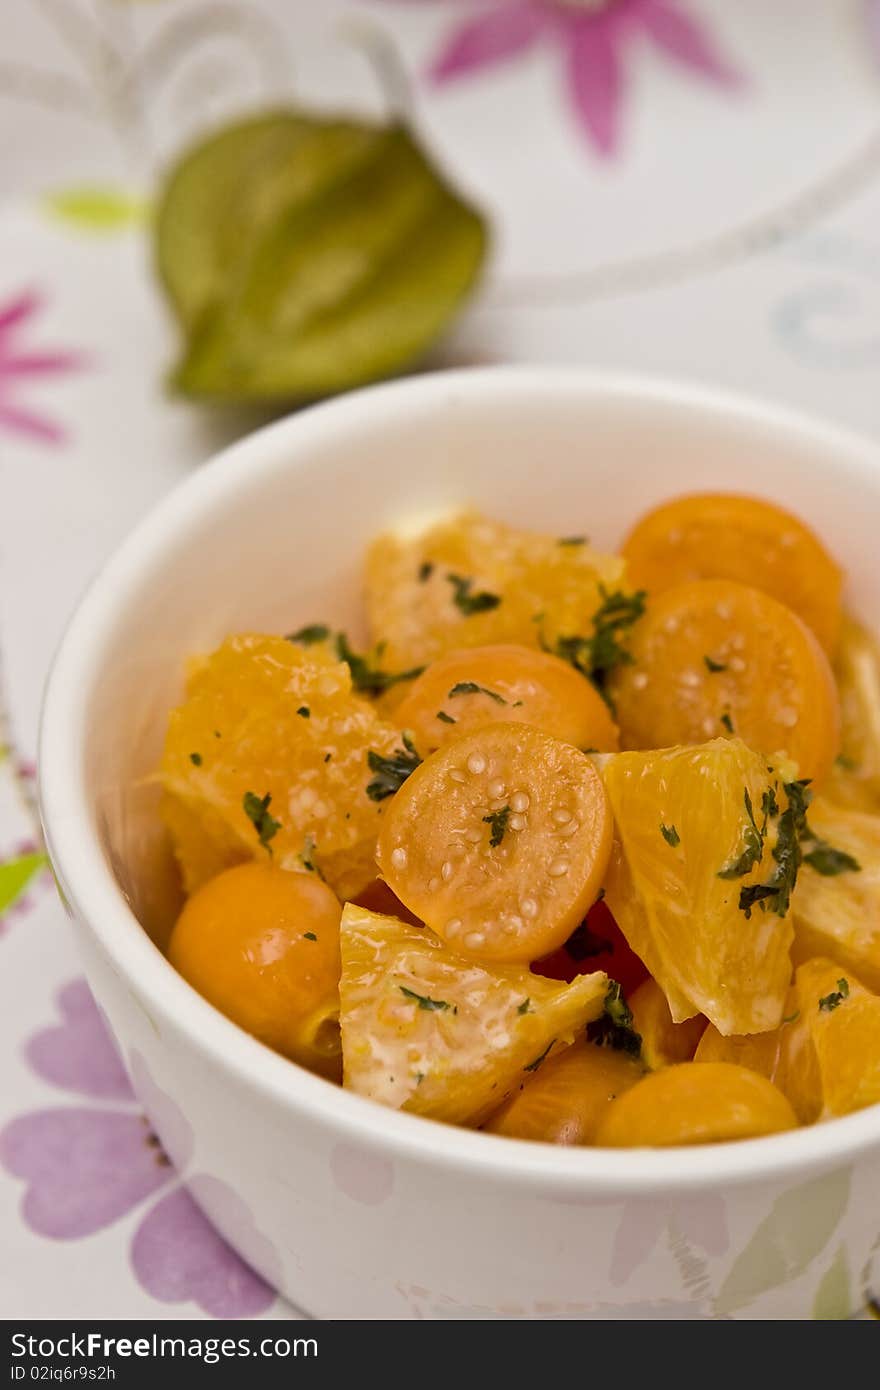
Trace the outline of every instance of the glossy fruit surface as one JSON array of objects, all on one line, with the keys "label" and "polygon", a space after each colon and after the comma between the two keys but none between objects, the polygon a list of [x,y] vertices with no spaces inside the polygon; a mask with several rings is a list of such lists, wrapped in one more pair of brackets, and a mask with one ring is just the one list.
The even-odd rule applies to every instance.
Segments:
[{"label": "glossy fruit surface", "polygon": [[168,953],[171,963],[191,985],[226,1016],[273,1049],[311,1069],[337,1079],[341,1069],[339,1027],[339,922],[342,907],[328,886],[313,874],[288,872],[267,864],[249,863],[227,870],[205,884],[188,900],[172,932]]},{"label": "glossy fruit surface", "polygon": [[701,1014],[679,1023],[673,1021],[665,995],[655,980],[648,978],[626,999],[633,1017],[632,1026],[642,1039],[641,1055],[645,1065],[651,1070],[692,1059],[707,1023]]},{"label": "glossy fruit surface", "polygon": [[529,962],[562,945],[598,895],[611,847],[612,824],[608,798],[592,761],[577,750],[525,724],[490,724],[432,755],[407,779],[388,806],[378,842],[377,858],[383,878],[406,906],[455,949],[488,960]]},{"label": "glossy fruit surface", "polygon": [[484,1130],[510,1137],[564,1145],[587,1145],[592,1143],[599,1125],[612,1101],[639,1081],[645,1071],[640,1063],[624,1053],[579,1039],[563,1052],[548,1060],[534,1076],[523,1080],[520,1088],[503,1107],[486,1122]]},{"label": "glossy fruit surface", "polygon": [[582,537],[555,537],[517,529],[470,512],[444,518],[414,538],[385,535],[372,544],[367,561],[367,604],[372,640],[384,643],[386,659],[393,670],[428,664],[444,653],[466,647],[512,643],[538,648],[545,642],[552,650],[561,635],[590,634],[593,614],[602,606],[601,586],[617,588],[624,567],[621,559],[594,551]]},{"label": "glossy fruit surface", "polygon": [[479,1124],[527,1078],[538,1072],[552,1055],[573,1041],[577,1032],[602,1013],[608,982],[603,972],[580,977],[569,985],[538,979],[525,968],[478,962],[453,952],[433,933],[349,904],[344,909],[341,926],[342,975],[340,1016],[346,1087],[387,1105],[459,1124]]},{"label": "glossy fruit surface", "polygon": [[449,653],[433,662],[412,685],[394,713],[400,727],[411,731],[415,745],[424,757],[489,722],[527,723],[581,749],[612,751],[618,747],[618,733],[607,705],[591,683],[570,664],[548,653],[510,643]]},{"label": "glossy fruit surface", "polygon": [[797,1120],[792,1107],[779,1089],[755,1071],[729,1063],[685,1063],[652,1072],[610,1106],[595,1138],[598,1146],[623,1147],[688,1145],[754,1138],[796,1128]]},{"label": "glossy fruit surface", "polygon": [[166,795],[166,819],[188,892],[209,875],[230,864],[252,857],[290,869],[314,862],[341,897],[351,896],[376,876],[373,856],[381,805],[369,796],[368,750],[393,757],[401,742],[398,732],[381,720],[368,702],[352,693],[348,666],[279,637],[245,634],[227,639],[217,650],[193,665],[183,703],[171,713],[160,773]]},{"label": "glossy fruit surface", "polygon": [[642,517],[627,537],[623,549],[631,582],[654,593],[679,584],[702,579],[724,579],[761,589],[797,613],[812,630],[828,653],[834,650],[840,625],[842,571],[812,530],[790,512],[763,499],[742,495],[695,493],[665,502]]},{"label": "glossy fruit surface", "polygon": [[[702,1012],[725,1034],[767,1030],[779,1024],[791,970],[789,951],[793,933],[786,894],[788,880],[772,854],[778,844],[780,813],[787,809],[787,794],[764,760],[741,741],[732,738],[698,746],[614,755],[602,771],[614,814],[617,837],[605,883],[607,904],[630,944],[662,988],[676,1023]],[[762,898],[757,894],[778,881],[779,889]],[[743,893],[756,895],[753,904],[744,903]]]},{"label": "glossy fruit surface", "polygon": [[798,966],[795,977],[801,1016],[806,1023],[817,1061],[824,1116],[844,1115],[880,1102],[880,997],[867,989],[851,970],[842,970],[835,961],[817,958]]},{"label": "glossy fruit surface", "polygon": [[824,796],[814,799],[809,810],[809,828],[817,838],[804,842],[805,859],[793,898],[795,933],[793,957],[797,964],[815,956],[828,957],[856,973],[871,990],[880,991],[880,817],[838,806]]},{"label": "glossy fruit surface", "polygon": [[624,748],[653,748],[702,742],[719,737],[740,737],[751,748],[771,759],[783,752],[796,763],[799,774],[821,784],[830,771],[839,747],[839,714],[837,693],[829,662],[812,632],[789,610],[763,592],[724,580],[705,580],[668,589],[650,600],[645,616],[634,625],[629,646],[633,661],[618,667],[610,683]]}]

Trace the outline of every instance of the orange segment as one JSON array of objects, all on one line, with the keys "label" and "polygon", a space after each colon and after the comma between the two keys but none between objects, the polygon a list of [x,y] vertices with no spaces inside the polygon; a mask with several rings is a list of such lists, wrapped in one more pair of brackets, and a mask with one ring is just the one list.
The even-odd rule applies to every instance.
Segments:
[{"label": "orange segment", "polygon": [[692,494],[663,503],[644,516],[627,536],[623,549],[631,582],[653,593],[700,579],[726,579],[764,591],[798,614],[813,631],[827,652],[834,651],[840,625],[842,572],[813,531],[791,513],[763,499],[731,494]]},{"label": "orange segment", "polygon": [[166,797],[166,820],[189,892],[219,868],[253,856],[290,869],[312,862],[341,894],[351,895],[376,875],[373,855],[381,808],[368,794],[367,750],[393,756],[400,737],[365,701],[352,694],[349,668],[277,637],[245,634],[230,638],[192,669],[183,704],[171,713],[161,771]]},{"label": "orange segment", "polygon": [[652,1072],[610,1106],[595,1138],[598,1146],[624,1147],[688,1145],[753,1138],[796,1128],[797,1118],[784,1094],[758,1073],[730,1063],[683,1063]]},{"label": "orange segment", "polygon": [[551,646],[558,636],[583,632],[601,602],[599,585],[616,586],[624,568],[619,558],[600,554],[578,537],[557,538],[515,529],[471,512],[441,521],[413,540],[384,535],[371,546],[367,562],[367,606],[373,641],[384,645],[383,658],[393,670],[428,664],[446,651],[501,642],[539,647],[542,634]]},{"label": "orange segment", "polygon": [[800,775],[819,783],[828,775],[838,749],[839,723],[838,703],[831,668],[813,633],[791,611],[761,591],[723,580],[697,582],[665,590],[650,603],[645,616],[634,627],[630,644],[633,664],[619,666],[610,684],[624,748],[648,748],[700,742],[719,737],[740,737],[753,749],[771,757],[783,750],[797,764]]},{"label": "orange segment", "polygon": [[641,1056],[646,1066],[652,1069],[692,1060],[707,1021],[700,1015],[678,1023],[673,1020],[665,995],[655,980],[649,978],[642,983],[628,999],[628,1004],[633,1017],[632,1027],[642,1040]]},{"label": "orange segment", "polygon": [[577,1031],[602,1012],[608,980],[602,971],[565,984],[538,979],[522,968],[479,963],[450,951],[432,932],[347,904],[341,926],[342,968],[340,1021],[344,1062],[344,1086],[386,1105],[453,1123],[478,1125],[526,1078],[538,1072],[555,1053],[572,1042]]},{"label": "orange segment", "polygon": [[852,618],[845,618],[834,664],[840,699],[841,717],[841,751],[826,789],[828,795],[841,803],[866,812],[880,813],[880,649],[874,636]]},{"label": "orange segment", "polygon": [[762,1031],[778,1025],[790,977],[791,923],[777,912],[788,909],[784,878],[775,896],[762,898],[747,910],[740,906],[742,892],[773,882],[780,869],[772,854],[778,843],[779,812],[787,808],[787,796],[763,759],[737,738],[691,747],[610,756],[603,773],[616,824],[618,841],[606,882],[606,900],[625,937],[662,988],[675,1022],[703,1012],[724,1034]]},{"label": "orange segment", "polygon": [[821,1087],[815,1052],[805,1020],[801,1016],[796,989],[792,986],[786,999],[785,1014],[779,1028],[761,1034],[723,1036],[710,1024],[705,1028],[694,1057],[695,1062],[729,1062],[751,1069],[770,1080],[787,1096],[801,1124],[810,1124],[818,1118],[822,1108]]},{"label": "orange segment", "polygon": [[312,874],[287,872],[267,864],[248,863],[225,871],[200,888],[187,902],[172,932],[168,954],[172,964],[188,982],[225,1015],[273,1049],[311,1069],[336,1079],[340,1076],[339,999],[340,952],[339,935],[340,904],[330,889]]},{"label": "orange segment", "polygon": [[579,1039],[559,1055],[548,1060],[533,1077],[524,1078],[517,1093],[483,1125],[486,1131],[515,1138],[566,1145],[587,1145],[592,1143],[599,1125],[612,1101],[635,1084],[644,1074],[644,1068],[629,1055]]},{"label": "orange segment", "polygon": [[795,934],[793,957],[798,963],[822,955],[857,973],[869,988],[880,992],[880,817],[842,808],[821,796],[810,805],[808,820],[811,831],[818,838],[804,843],[805,860],[793,899]]},{"label": "orange segment", "polygon": [[827,1116],[843,1115],[880,1102],[880,997],[866,989],[851,971],[842,969],[835,961],[817,958],[798,967],[795,978],[801,1015],[806,1024],[815,1053],[823,1103],[823,1114]]},{"label": "orange segment", "polygon": [[546,652],[509,644],[462,650],[439,658],[415,681],[394,713],[400,727],[411,731],[418,750],[425,756],[489,722],[527,723],[581,749],[616,750],[619,736],[607,705],[591,683],[570,664]]},{"label": "orange segment", "polygon": [[489,724],[432,755],[411,775],[389,805],[376,851],[382,877],[409,909],[455,948],[488,960],[529,962],[561,945],[584,916],[600,889],[612,842],[612,820],[602,782],[591,760],[577,750],[525,724]]}]

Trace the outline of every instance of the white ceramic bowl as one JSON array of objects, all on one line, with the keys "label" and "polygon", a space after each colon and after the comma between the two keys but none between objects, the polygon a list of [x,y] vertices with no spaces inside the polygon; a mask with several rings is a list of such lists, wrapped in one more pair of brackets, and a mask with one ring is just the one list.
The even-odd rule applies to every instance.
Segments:
[{"label": "white ceramic bowl", "polygon": [[880,493],[880,457],[872,444],[786,412],[689,387],[557,369],[494,369],[414,378],[347,396],[283,420],[227,450],[175,491],[139,526],[96,580],[67,631],[48,686],[40,754],[42,808],[50,854],[79,932],[89,979],[165,1147],[195,1181],[194,1192],[228,1240],[296,1304],[323,1317],[839,1316],[862,1304],[871,1281],[880,1293],[880,1106],[826,1125],[744,1143],[661,1151],[570,1150],[501,1139],[391,1112],[332,1086],[271,1053],[212,1009],[173,971],[152,941],[168,930],[168,865],[150,781],[187,657],[239,629],[290,630],[307,621],[326,620],[357,630],[360,562],[374,534],[404,518],[471,503],[506,521],[565,534],[585,532],[600,546],[612,546],[645,507],[687,489],[737,489],[789,504],[814,525],[850,571],[850,601],[880,626],[880,570],[876,562]]}]

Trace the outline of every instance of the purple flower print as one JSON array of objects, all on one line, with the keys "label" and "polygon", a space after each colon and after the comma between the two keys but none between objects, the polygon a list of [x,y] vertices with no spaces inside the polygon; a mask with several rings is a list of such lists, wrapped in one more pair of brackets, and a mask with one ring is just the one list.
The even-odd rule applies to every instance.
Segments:
[{"label": "purple flower print", "polygon": [[[149,1294],[164,1302],[192,1301],[215,1317],[251,1317],[265,1311],[275,1299],[274,1291],[234,1253],[208,1222],[180,1180],[139,1106],[106,1028],[84,980],[69,983],[57,996],[61,1023],[36,1033],[26,1044],[25,1056],[33,1071],[47,1083],[100,1104],[57,1106],[20,1115],[0,1130],[0,1165],[27,1184],[21,1208],[24,1222],[39,1235],[58,1240],[82,1239],[114,1223],[146,1200],[163,1193],[139,1223],[132,1241],[131,1260],[136,1279]],[[185,1160],[192,1149],[192,1136],[185,1119],[149,1079],[141,1058],[132,1058],[143,1094],[152,1094],[162,1107],[176,1155]],[[215,1207],[221,1183],[216,1179],[196,1176],[191,1185],[209,1184]],[[225,1201],[242,1206],[235,1194],[227,1193]]]},{"label": "purple flower print", "polygon": [[723,88],[740,84],[740,74],[715,45],[708,31],[679,0],[484,0],[474,16],[458,23],[429,67],[429,78],[438,85],[505,63],[546,42],[561,50],[568,98],[579,125],[599,155],[610,156],[618,151],[625,90],[625,60],[629,48],[646,39],[667,58],[693,75]]},{"label": "purple flower print", "polygon": [[65,373],[79,369],[85,362],[80,355],[62,351],[40,352],[23,351],[18,344],[19,333],[41,308],[41,300],[35,293],[25,292],[0,305],[0,428],[19,433],[52,444],[62,443],[65,436],[62,428],[53,421],[18,404],[16,398],[19,385],[28,379]]}]

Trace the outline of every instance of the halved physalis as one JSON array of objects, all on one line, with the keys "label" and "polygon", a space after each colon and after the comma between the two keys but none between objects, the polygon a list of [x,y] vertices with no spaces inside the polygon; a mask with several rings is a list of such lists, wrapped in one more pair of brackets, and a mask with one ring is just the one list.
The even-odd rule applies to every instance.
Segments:
[{"label": "halved physalis", "polygon": [[697,1063],[685,1062],[651,1073],[610,1105],[596,1136],[596,1145],[616,1147],[669,1146],[731,1141],[764,1136],[797,1127],[797,1119],[786,1097],[768,1079],[746,1068],[729,1063]]},{"label": "halved physalis", "polygon": [[529,962],[562,945],[598,895],[612,843],[612,823],[608,799],[593,762],[577,749],[525,724],[489,724],[432,755],[410,775],[388,806],[376,850],[381,874],[400,900],[454,949],[489,960]]},{"label": "halved physalis", "polygon": [[489,722],[527,723],[581,749],[608,751],[618,748],[618,733],[606,702],[591,683],[569,663],[548,653],[514,644],[502,644],[451,652],[433,662],[412,685],[395,711],[395,721],[409,732],[423,757]]},{"label": "halved physalis", "polygon": [[502,643],[539,647],[544,641],[552,650],[561,636],[590,635],[593,615],[603,606],[603,585],[607,593],[618,589],[623,567],[621,559],[594,551],[582,536],[554,537],[515,529],[472,512],[442,520],[413,539],[387,534],[372,545],[367,559],[367,606],[373,642],[383,644],[385,658],[392,670],[424,665],[451,650]]},{"label": "halved physalis", "polygon": [[368,794],[368,750],[393,759],[403,751],[397,731],[379,719],[370,703],[352,694],[349,668],[279,637],[245,634],[232,637],[192,669],[183,703],[171,713],[160,775],[166,792],[166,819],[188,892],[196,888],[206,875],[250,857],[285,868],[318,868],[340,895],[350,896],[376,876],[373,855],[381,805]]},{"label": "halved physalis", "polygon": [[336,1080],[340,1076],[339,993],[340,958],[339,937],[340,903],[330,889],[313,874],[288,872],[268,864],[251,862],[226,870],[190,896],[172,932],[168,954],[171,962],[184,978],[220,1011],[258,1039],[289,1058]]},{"label": "halved physalis", "polygon": [[798,765],[800,775],[819,783],[828,775],[838,750],[839,730],[838,700],[830,665],[815,636],[794,613],[761,591],[724,580],[705,580],[668,589],[650,600],[645,616],[635,625],[629,646],[632,662],[618,665],[610,684],[624,748],[650,748],[702,742],[719,737],[739,737],[751,748],[770,757],[783,751]]},{"label": "halved physalis", "polygon": [[842,969],[835,961],[818,958],[803,963],[796,971],[795,981],[801,1018],[806,1024],[817,1062],[824,1116],[843,1115],[880,1102],[880,997],[867,989],[852,971]]},{"label": "halved physalis", "polygon": [[587,1145],[593,1142],[597,1130],[611,1102],[641,1079],[645,1070],[639,1061],[625,1052],[599,1046],[582,1038],[555,1057],[549,1059],[534,1076],[524,1077],[517,1092],[483,1125],[486,1131],[515,1138],[566,1145]]},{"label": "halved physalis", "polygon": [[798,864],[798,833],[803,817],[803,787],[793,783],[789,792],[761,757],[737,738],[695,746],[610,756],[603,772],[615,819],[617,840],[605,886],[607,902],[621,930],[663,990],[675,1023],[702,1012],[725,1034],[764,1031],[779,1024],[791,971],[789,951],[794,930],[787,913]]},{"label": "halved physalis", "polygon": [[663,503],[642,517],[622,546],[630,581],[654,594],[680,584],[703,579],[724,579],[763,590],[799,615],[829,653],[834,650],[840,625],[842,571],[811,529],[789,511],[762,499],[737,494],[691,494]]},{"label": "halved physalis", "polygon": [[834,670],[838,685],[841,714],[841,742],[840,753],[826,788],[829,797],[854,809],[880,814],[880,648],[873,634],[855,620],[845,617],[834,663]]},{"label": "halved physalis", "polygon": [[478,1125],[511,1094],[523,1078],[533,1076],[589,1022],[601,1015],[609,981],[602,972],[580,977],[568,985],[535,978],[527,969],[479,962],[454,953],[430,931],[347,904],[341,922],[342,977],[340,1018],[346,1087],[383,1104],[452,1123]]},{"label": "halved physalis", "polygon": [[825,956],[856,972],[869,988],[880,991],[880,817],[837,806],[823,796],[811,802],[808,815],[809,832],[815,837],[803,842],[804,861],[792,902],[795,931],[793,958],[798,963],[816,956]]},{"label": "halved physalis", "polygon": [[632,1026],[641,1039],[641,1056],[646,1066],[651,1069],[691,1060],[707,1022],[700,1014],[678,1023],[673,1020],[665,995],[655,980],[648,978],[628,997],[628,1005],[633,1017]]}]

